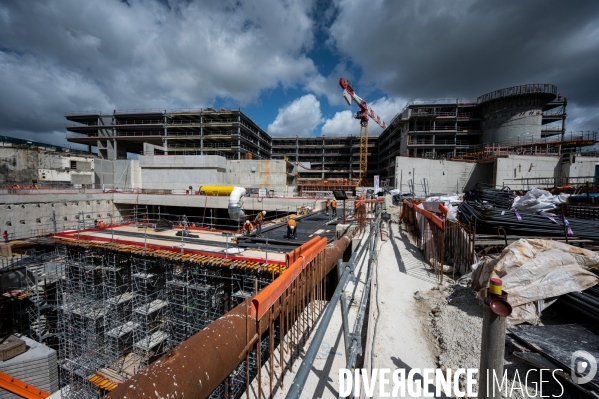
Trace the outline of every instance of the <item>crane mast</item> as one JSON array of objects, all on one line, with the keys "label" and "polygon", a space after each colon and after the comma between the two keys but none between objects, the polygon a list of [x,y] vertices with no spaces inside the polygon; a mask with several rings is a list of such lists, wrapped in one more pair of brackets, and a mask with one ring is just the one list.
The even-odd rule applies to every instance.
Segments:
[{"label": "crane mast", "polygon": [[368,123],[369,119],[373,120],[384,129],[387,127],[386,123],[370,108],[368,106],[367,102],[357,95],[351,85],[344,78],[340,78],[339,83],[343,90],[343,96],[350,107],[353,101],[358,105],[359,109],[353,118],[360,120],[360,154],[358,186],[362,186],[366,180],[368,149]]}]

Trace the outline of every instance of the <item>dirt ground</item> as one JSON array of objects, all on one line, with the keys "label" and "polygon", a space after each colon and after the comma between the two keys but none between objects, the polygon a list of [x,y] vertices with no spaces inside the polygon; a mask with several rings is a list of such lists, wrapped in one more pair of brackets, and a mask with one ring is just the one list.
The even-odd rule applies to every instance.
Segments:
[{"label": "dirt ground", "polygon": [[[428,339],[431,350],[437,360],[437,367],[444,370],[449,369],[454,371],[458,368],[478,368],[480,361],[480,345],[482,330],[482,302],[475,297],[475,293],[470,288],[456,284],[451,286],[438,286],[427,291],[415,292],[416,307]],[[526,382],[526,374],[529,368],[511,356],[512,352],[520,350],[507,341],[506,346],[505,366],[509,377],[507,392],[503,392],[503,397],[517,398],[542,397],[535,385],[540,378],[537,372],[530,372]],[[572,388],[563,382],[563,396],[561,386],[549,375],[549,382],[544,382],[542,396],[547,397],[576,398],[581,397],[578,392],[573,392]],[[465,388],[465,379],[461,378],[461,387]],[[543,379],[547,381],[547,374],[543,373]]]}]

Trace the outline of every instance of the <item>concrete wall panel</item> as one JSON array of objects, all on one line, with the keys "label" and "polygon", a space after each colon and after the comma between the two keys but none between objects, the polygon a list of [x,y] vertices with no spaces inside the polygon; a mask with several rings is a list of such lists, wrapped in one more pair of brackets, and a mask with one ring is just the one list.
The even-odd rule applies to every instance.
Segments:
[{"label": "concrete wall panel", "polygon": [[513,189],[524,189],[528,186],[525,180],[520,179],[533,178],[554,178],[560,176],[561,170],[560,159],[556,157],[528,156],[523,155],[510,155],[509,157],[496,159],[495,178],[495,186],[501,186],[506,185]]},{"label": "concrete wall panel", "polygon": [[490,182],[492,176],[484,174],[484,167],[478,168],[478,173],[474,173],[476,165],[472,163],[405,157],[396,157],[396,185],[399,185],[401,179],[403,192],[408,192],[408,181],[411,180],[415,181],[415,189],[416,195],[420,196],[424,195],[423,183],[423,179],[427,178],[429,190],[429,194],[444,194],[457,192],[460,193],[472,187],[478,182]]}]

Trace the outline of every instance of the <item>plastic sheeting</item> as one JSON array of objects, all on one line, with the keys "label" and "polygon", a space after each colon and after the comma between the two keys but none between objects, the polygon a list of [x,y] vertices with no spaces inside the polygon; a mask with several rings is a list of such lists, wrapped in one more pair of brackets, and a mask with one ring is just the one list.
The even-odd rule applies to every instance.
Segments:
[{"label": "plastic sheeting", "polygon": [[566,203],[568,195],[564,194],[556,195],[552,195],[549,191],[533,188],[521,197],[516,197],[512,206],[512,207],[524,212],[532,212],[552,210],[557,208],[559,204]]},{"label": "plastic sheeting", "polygon": [[477,291],[479,299],[484,299],[490,277],[500,277],[503,282],[503,290],[508,293],[508,301],[513,308],[512,314],[508,319],[508,325],[515,325],[527,322],[533,324],[538,324],[542,310],[552,304],[559,296],[572,292],[579,292],[591,287],[599,282],[599,278],[589,269],[599,269],[599,253],[551,240],[529,239],[521,239],[506,247],[503,251],[500,258],[479,263],[473,266],[473,288]]}]

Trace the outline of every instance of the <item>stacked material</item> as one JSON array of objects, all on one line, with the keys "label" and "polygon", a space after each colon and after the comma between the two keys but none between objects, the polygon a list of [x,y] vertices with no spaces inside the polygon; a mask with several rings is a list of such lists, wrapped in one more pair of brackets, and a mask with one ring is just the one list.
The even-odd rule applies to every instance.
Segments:
[{"label": "stacked material", "polygon": [[599,287],[595,286],[581,292],[573,292],[562,296],[559,300],[560,303],[574,311],[579,313],[589,318],[589,321],[593,321],[599,324]]},{"label": "stacked material", "polygon": [[474,191],[469,193],[468,200],[463,202],[458,208],[458,218],[461,223],[476,225],[476,233],[502,235],[503,231],[508,235],[515,235],[527,237],[551,237],[576,238],[595,242],[599,242],[599,222],[595,221],[571,218],[566,218],[539,210],[535,212],[525,212],[511,207],[515,197],[511,191],[505,190],[487,189],[479,187]]},{"label": "stacked material", "polygon": [[[57,356],[56,351],[44,345],[30,339],[22,335],[20,339],[24,340],[27,347],[27,351],[17,356],[5,361],[0,361],[0,371],[19,379],[49,393],[56,392],[59,388],[57,361]],[[20,397],[0,388],[0,399],[11,399]]]},{"label": "stacked material", "polygon": [[503,209],[510,209],[514,201],[515,197],[514,193],[509,188],[499,189],[485,188],[481,185],[477,185],[475,190],[468,192],[466,199],[470,201],[493,206]]},{"label": "stacked material", "polygon": [[549,375],[557,376],[571,388],[570,397],[584,397],[599,398],[599,373],[596,373],[596,363],[588,360],[599,358],[599,336],[595,327],[590,325],[575,325],[518,326],[510,328],[510,339],[515,337],[514,345],[521,350],[513,352],[513,356],[537,370],[543,369]]}]

